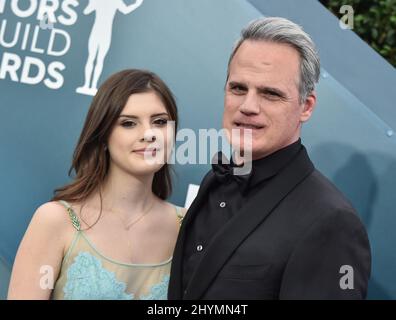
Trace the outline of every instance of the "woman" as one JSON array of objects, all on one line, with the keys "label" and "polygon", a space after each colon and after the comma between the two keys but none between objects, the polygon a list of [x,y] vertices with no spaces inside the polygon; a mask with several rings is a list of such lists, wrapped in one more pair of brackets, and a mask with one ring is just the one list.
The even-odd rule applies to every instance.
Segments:
[{"label": "woman", "polygon": [[184,211],[165,201],[171,192],[171,181],[169,165],[165,163],[173,146],[177,121],[177,108],[172,94],[164,82],[153,73],[139,70],[125,70],[110,77],[100,88],[91,105],[73,157],[72,169],[76,174],[75,179],[68,185],[56,190],[54,199],[37,209],[21,243],[14,264],[8,295],[10,299],[166,299],[172,253]]}]

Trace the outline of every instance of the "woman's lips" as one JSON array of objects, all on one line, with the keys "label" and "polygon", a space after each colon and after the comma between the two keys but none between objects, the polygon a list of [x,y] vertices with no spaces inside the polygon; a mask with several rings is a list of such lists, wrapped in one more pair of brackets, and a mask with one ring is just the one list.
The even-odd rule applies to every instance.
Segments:
[{"label": "woman's lips", "polygon": [[145,156],[155,156],[156,154],[159,150],[158,148],[147,148],[145,149],[137,149],[133,151],[134,153]]}]

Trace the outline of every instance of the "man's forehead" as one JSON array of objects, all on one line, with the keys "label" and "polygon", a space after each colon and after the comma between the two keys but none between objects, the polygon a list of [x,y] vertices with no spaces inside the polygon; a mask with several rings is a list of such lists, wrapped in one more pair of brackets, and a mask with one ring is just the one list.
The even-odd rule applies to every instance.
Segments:
[{"label": "man's forehead", "polygon": [[278,68],[293,71],[298,71],[300,64],[300,55],[298,51],[290,45],[279,43],[264,41],[259,41],[245,40],[236,52],[231,62],[230,67],[233,65],[237,65],[248,68]]},{"label": "man's forehead", "polygon": [[229,81],[242,82],[248,85],[260,86],[271,85],[288,86],[298,84],[300,75],[299,60],[299,53],[294,49],[287,45],[273,43],[269,43],[262,41],[249,41],[243,43],[236,53],[230,64],[229,75]]}]

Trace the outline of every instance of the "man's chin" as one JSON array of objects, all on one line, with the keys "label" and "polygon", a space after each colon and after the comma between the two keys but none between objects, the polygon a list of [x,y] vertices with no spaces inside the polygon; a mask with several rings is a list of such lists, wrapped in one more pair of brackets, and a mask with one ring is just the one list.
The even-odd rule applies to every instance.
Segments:
[{"label": "man's chin", "polygon": [[253,159],[253,153],[251,148],[244,148],[239,145],[233,145],[233,158],[236,159],[243,159],[239,161],[245,162],[250,161]]}]

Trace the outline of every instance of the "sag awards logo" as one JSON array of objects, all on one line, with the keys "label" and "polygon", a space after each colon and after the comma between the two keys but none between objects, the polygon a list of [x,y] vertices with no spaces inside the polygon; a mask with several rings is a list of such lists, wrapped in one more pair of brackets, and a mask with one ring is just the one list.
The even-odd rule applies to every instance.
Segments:
[{"label": "sag awards logo", "polygon": [[[32,85],[44,84],[47,88],[56,90],[61,88],[65,81],[63,72],[67,67],[62,60],[70,50],[72,45],[72,36],[68,33],[67,28],[77,23],[78,17],[77,8],[82,1],[72,0],[0,0],[0,80],[10,80],[14,82]],[[83,15],[95,14],[95,19],[88,39],[87,58],[84,69],[84,81],[80,87],[76,88],[77,94],[96,95],[99,80],[103,69],[104,62],[111,45],[113,23],[117,12],[124,14],[130,14],[142,4],[144,0],[137,0],[132,4],[127,4],[122,0],[89,0],[83,11]],[[19,19],[11,19],[1,18],[7,11]],[[38,23],[27,23],[32,17]]]}]

